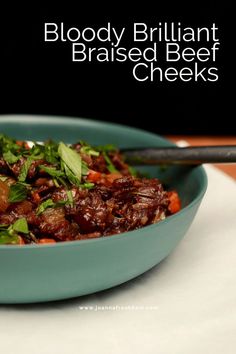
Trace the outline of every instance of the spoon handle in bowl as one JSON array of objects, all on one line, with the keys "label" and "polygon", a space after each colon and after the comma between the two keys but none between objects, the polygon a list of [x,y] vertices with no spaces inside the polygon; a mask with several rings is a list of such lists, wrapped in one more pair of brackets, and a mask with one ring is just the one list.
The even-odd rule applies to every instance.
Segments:
[{"label": "spoon handle in bowl", "polygon": [[227,146],[204,146],[182,147],[184,148],[176,147],[144,148],[122,149],[121,152],[124,157],[126,162],[132,165],[145,165],[168,164],[178,164],[197,165],[205,163],[231,163],[236,162],[236,145],[229,145]]}]

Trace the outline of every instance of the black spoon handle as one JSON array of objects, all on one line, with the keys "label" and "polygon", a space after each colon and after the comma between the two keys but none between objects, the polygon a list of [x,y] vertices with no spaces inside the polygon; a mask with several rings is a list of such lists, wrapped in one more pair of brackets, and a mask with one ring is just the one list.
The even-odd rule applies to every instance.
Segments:
[{"label": "black spoon handle", "polygon": [[141,148],[125,149],[121,150],[126,162],[132,165],[144,165],[167,164],[187,164],[196,165],[206,163],[231,163],[236,162],[236,145],[230,145],[228,146],[198,146],[179,148],[181,147],[171,147],[149,148]]}]

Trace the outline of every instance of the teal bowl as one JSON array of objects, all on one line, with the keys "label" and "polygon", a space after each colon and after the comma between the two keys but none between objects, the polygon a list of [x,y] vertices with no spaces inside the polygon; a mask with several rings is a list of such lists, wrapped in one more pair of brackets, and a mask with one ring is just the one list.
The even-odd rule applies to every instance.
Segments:
[{"label": "teal bowl", "polygon": [[[137,230],[104,238],[60,243],[50,245],[0,246],[0,303],[22,303],[39,302],[64,299],[92,293],[116,286],[133,278],[147,271],[169,255],[186,233],[194,218],[206,190],[207,184],[207,179],[204,169],[200,167],[190,168],[177,166],[165,168],[151,167],[141,168],[152,176],[157,177],[171,189],[176,189],[180,195],[183,207],[181,211],[159,223]],[[96,145],[112,143],[120,147],[132,147],[167,146],[172,144],[158,135],[133,128],[114,124],[83,119],[75,119],[63,117],[20,116],[0,116],[0,133],[4,133],[19,139],[42,141],[49,138],[70,143],[82,139]]]}]

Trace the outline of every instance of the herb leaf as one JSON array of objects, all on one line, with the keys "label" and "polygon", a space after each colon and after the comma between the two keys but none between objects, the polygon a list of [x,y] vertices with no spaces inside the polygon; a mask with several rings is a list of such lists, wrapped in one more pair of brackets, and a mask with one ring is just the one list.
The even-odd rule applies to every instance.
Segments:
[{"label": "herb leaf", "polygon": [[94,156],[98,157],[100,153],[100,152],[95,150],[89,145],[85,145],[81,147],[80,152],[83,153],[88,154],[86,155]]},{"label": "herb leaf", "polygon": [[51,200],[53,199],[47,199],[47,200],[40,204],[40,205],[37,210],[37,215],[39,215],[44,212],[47,208],[52,207],[56,206],[55,205],[55,203]]},{"label": "herb leaf", "polygon": [[110,173],[117,172],[119,171],[115,168],[115,167],[108,155],[104,150],[103,155],[107,164],[107,169],[108,169]]},{"label": "herb leaf", "polygon": [[9,194],[8,201],[13,203],[14,202],[20,202],[26,199],[27,195],[27,187],[24,185],[20,183],[17,183],[10,186],[10,190]]},{"label": "herb leaf", "polygon": [[74,184],[79,187],[80,186],[80,182],[79,178],[75,175],[73,173],[68,167],[65,163],[62,163],[62,166],[64,169],[66,176],[71,184],[73,185]]},{"label": "herb leaf", "polygon": [[57,164],[58,162],[58,144],[52,141],[49,141],[44,144],[44,156],[46,161],[52,164]]},{"label": "herb leaf", "polygon": [[12,229],[17,232],[21,232],[22,233],[27,234],[29,233],[28,224],[26,218],[21,218],[17,220],[16,221],[12,226]]},{"label": "herb leaf", "polygon": [[72,191],[71,190],[67,190],[67,193],[68,203],[72,208],[74,203]]},{"label": "herb leaf", "polygon": [[17,244],[19,243],[19,239],[17,235],[10,235],[8,231],[9,230],[3,230],[5,231],[0,231],[0,244]]},{"label": "herb leaf", "polygon": [[53,177],[60,177],[64,176],[64,173],[62,171],[58,170],[55,170],[57,169],[53,167],[49,167],[44,165],[39,165],[40,170],[41,169]]},{"label": "herb leaf", "polygon": [[78,179],[80,181],[81,181],[82,169],[82,165],[81,156],[74,150],[67,146],[62,142],[60,142],[59,145],[58,149],[58,153],[62,160],[73,173]]},{"label": "herb leaf", "polygon": [[28,157],[25,161],[21,169],[21,171],[18,177],[18,179],[20,182],[24,182],[25,181],[30,167],[33,161],[32,157]]},{"label": "herb leaf", "polygon": [[7,162],[11,164],[16,163],[20,158],[21,157],[14,155],[10,150],[8,151],[3,153],[3,159]]},{"label": "herb leaf", "polygon": [[83,176],[88,174],[89,169],[85,162],[83,160],[82,163],[82,174]]}]

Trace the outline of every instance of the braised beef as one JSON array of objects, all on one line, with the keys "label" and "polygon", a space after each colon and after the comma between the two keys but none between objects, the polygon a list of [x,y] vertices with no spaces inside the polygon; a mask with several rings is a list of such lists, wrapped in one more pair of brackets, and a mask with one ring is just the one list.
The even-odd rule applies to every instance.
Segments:
[{"label": "braised beef", "polygon": [[[178,211],[181,205],[176,192],[166,192],[158,179],[137,177],[131,175],[129,167],[123,160],[119,151],[113,151],[107,154],[103,153],[92,154],[81,152],[80,157],[83,162],[81,180],[78,184],[78,177],[74,176],[71,165],[63,170],[63,162],[51,163],[45,159],[32,159],[23,182],[18,180],[26,159],[25,154],[14,163],[8,163],[0,156],[0,169],[2,175],[0,181],[0,224],[4,227],[11,227],[18,219],[25,218],[29,228],[29,235],[19,234],[25,243],[51,239],[56,241],[79,240],[103,237],[137,229],[160,221],[172,213],[172,210]],[[18,184],[20,189],[26,189],[26,196],[22,201],[9,202],[9,193],[11,186]],[[79,143],[73,146],[78,155],[83,146]],[[51,175],[48,170],[43,170],[42,165],[51,168]],[[176,202],[174,207],[170,208],[170,203]],[[57,162],[58,154],[52,157]]]}]

